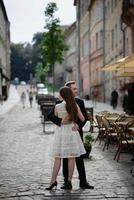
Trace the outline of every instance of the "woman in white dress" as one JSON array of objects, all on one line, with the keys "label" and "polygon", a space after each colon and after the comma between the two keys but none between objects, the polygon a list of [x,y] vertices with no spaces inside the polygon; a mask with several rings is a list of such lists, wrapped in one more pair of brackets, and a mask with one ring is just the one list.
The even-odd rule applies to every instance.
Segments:
[{"label": "woman in white dress", "polygon": [[71,129],[77,120],[78,117],[81,121],[85,120],[83,115],[80,110],[79,106],[76,103],[72,92],[70,88],[68,87],[62,87],[60,90],[60,96],[62,97],[63,101],[55,106],[55,115],[63,119],[67,118],[69,122],[68,124],[63,124],[59,127],[60,126],[56,126],[55,130],[54,139],[54,143],[53,147],[52,154],[55,158],[52,175],[50,185],[47,189],[47,190],[51,190],[55,187],[57,187],[57,181],[56,181],[61,165],[61,159],[64,158],[68,158],[68,173],[69,171],[68,180],[68,188],[66,189],[72,189],[72,185],[71,182],[75,164],[75,157],[79,157],[80,155],[85,154],[85,150],[82,141],[78,132]]}]

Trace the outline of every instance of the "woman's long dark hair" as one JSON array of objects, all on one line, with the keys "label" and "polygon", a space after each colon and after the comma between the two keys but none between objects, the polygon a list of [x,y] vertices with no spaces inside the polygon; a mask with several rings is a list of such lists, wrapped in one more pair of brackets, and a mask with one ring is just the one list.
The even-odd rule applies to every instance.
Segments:
[{"label": "woman's long dark hair", "polygon": [[62,87],[60,90],[60,93],[61,97],[65,100],[66,104],[66,109],[69,115],[69,120],[72,121],[76,121],[78,117],[78,111],[76,103],[74,98],[73,93],[70,88],[65,86],[66,87]]}]

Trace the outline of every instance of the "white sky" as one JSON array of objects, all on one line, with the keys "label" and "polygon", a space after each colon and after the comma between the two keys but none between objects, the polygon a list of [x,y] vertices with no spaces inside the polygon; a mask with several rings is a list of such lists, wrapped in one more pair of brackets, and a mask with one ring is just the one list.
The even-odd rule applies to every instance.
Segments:
[{"label": "white sky", "polygon": [[[15,43],[22,42],[31,42],[34,33],[43,31],[43,27],[45,26],[45,20],[44,11],[46,6],[48,2],[51,2],[51,0],[4,0],[4,2],[9,20],[11,25],[10,29],[11,33],[11,41]],[[75,21],[76,15],[75,11],[75,7],[73,4],[74,0],[52,0],[57,3],[57,7],[59,8],[58,12],[58,16],[60,19],[62,25],[67,25],[71,24]]]}]

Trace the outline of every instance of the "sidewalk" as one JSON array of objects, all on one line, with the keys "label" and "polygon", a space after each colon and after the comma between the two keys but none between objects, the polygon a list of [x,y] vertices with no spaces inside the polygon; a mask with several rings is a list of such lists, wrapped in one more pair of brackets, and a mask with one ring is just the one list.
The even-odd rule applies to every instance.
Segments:
[{"label": "sidewalk", "polygon": [[93,106],[93,102],[90,100],[84,100],[86,108],[87,107],[93,107],[94,109],[94,113],[97,113],[101,111],[106,110],[111,112],[115,112],[119,113],[123,112],[123,109],[120,107],[115,108],[117,109],[113,109],[113,108],[110,104],[106,103],[97,102],[96,105],[96,107]]},{"label": "sidewalk", "polygon": [[[35,101],[31,109],[28,103],[24,110],[19,102],[12,111],[4,115],[4,119],[0,124],[0,200],[66,200],[116,200],[134,200],[133,176],[129,173],[133,166],[133,162],[131,160],[132,156],[128,154],[121,154],[120,161],[118,164],[114,159],[115,154],[117,149],[116,146],[110,145],[108,150],[102,151],[104,143],[103,142],[99,145],[98,141],[93,143],[90,159],[84,159],[87,181],[91,184],[95,186],[94,190],[83,190],[79,188],[79,184],[78,173],[75,167],[72,183],[74,188],[70,191],[61,190],[60,188],[63,183],[62,169],[60,170],[58,178],[58,189],[50,192],[44,189],[49,186],[51,171],[52,173],[53,160],[50,153],[51,149],[51,145],[53,145],[53,134],[50,130],[54,130],[54,125],[49,123],[45,125],[47,132],[43,133],[40,115],[36,102]],[[101,104],[98,103],[95,112],[99,109],[105,109],[109,107],[109,105]],[[93,132],[95,138],[98,132]],[[92,103],[88,101],[87,104]],[[14,91],[13,94],[15,96]]]},{"label": "sidewalk", "polygon": [[[9,96],[8,100],[3,102],[3,105],[0,104],[0,115],[7,113],[10,109],[11,109],[20,101],[20,97],[17,90],[16,90],[14,85],[10,85]],[[102,103],[98,102],[96,103],[96,107],[93,107],[93,103],[91,100],[84,100],[86,108],[87,107],[92,107],[94,108],[94,113],[97,113],[103,110],[108,110],[106,111],[121,113],[123,111],[121,107],[117,107],[116,109],[113,109],[111,105],[110,107],[110,105],[106,103]]]},{"label": "sidewalk", "polygon": [[20,100],[20,97],[17,91],[18,90],[16,90],[14,85],[10,85],[9,93],[9,97],[8,97],[7,101],[4,101],[2,106],[0,103],[0,115],[4,114],[11,110]]},{"label": "sidewalk", "polygon": [[[133,166],[131,159],[131,155],[125,154],[121,155],[120,162],[118,163],[113,159],[117,149],[114,145],[110,145],[108,150],[102,151],[104,143],[99,145],[98,141],[93,143],[91,155],[90,159],[86,159],[84,160],[86,172],[86,176],[89,183],[95,186],[94,190],[83,190],[79,188],[79,184],[78,173],[75,167],[72,183],[74,188],[70,191],[61,190],[60,187],[63,183],[62,169],[60,170],[58,178],[58,188],[54,191],[48,191],[44,189],[48,186],[50,182],[53,160],[50,154],[51,147],[53,140],[53,133],[50,131],[54,129],[53,124],[46,124],[47,132],[43,133],[40,115],[36,102],[35,101],[31,109],[28,103],[24,110],[19,102],[18,91],[20,94],[25,87],[19,88],[17,92],[14,87],[11,87],[10,92],[10,97],[3,107],[8,114],[4,115],[5,120],[0,121],[0,194],[0,200],[48,200],[52,199],[59,200],[99,200],[113,200],[117,199],[122,200],[134,200],[133,176],[129,173]],[[106,109],[110,110],[110,105],[98,103],[94,113],[99,111],[102,109]],[[88,101],[85,101],[86,106],[92,106],[92,102]],[[12,112],[8,112],[13,106],[15,107]],[[95,138],[98,132],[94,132],[94,136]]]}]

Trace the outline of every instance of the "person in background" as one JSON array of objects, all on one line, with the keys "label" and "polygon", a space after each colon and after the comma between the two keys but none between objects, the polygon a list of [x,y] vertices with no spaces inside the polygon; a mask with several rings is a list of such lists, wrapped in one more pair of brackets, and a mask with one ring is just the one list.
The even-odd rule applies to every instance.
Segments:
[{"label": "person in background", "polygon": [[117,106],[118,100],[118,96],[119,96],[117,91],[114,89],[111,93],[111,107],[112,105],[114,110]]},{"label": "person in background", "polygon": [[32,109],[33,98],[33,94],[31,90],[29,93],[29,98],[30,106]]},{"label": "person in background", "polygon": [[[76,95],[78,95],[78,91],[77,86],[75,81],[70,81],[66,83],[65,82],[65,86],[69,87],[72,91],[75,98],[75,100],[78,105],[79,106],[82,113],[85,119],[83,122],[79,119],[77,120],[75,125],[71,128],[74,130],[78,129],[80,135],[82,140],[83,140],[83,132],[82,128],[85,124],[87,120],[87,115],[84,103],[85,102]],[[91,185],[87,182],[85,169],[83,157],[81,156],[80,156],[76,158],[76,166],[78,171],[80,183],[79,184],[80,188],[87,189],[94,189],[94,186]],[[61,119],[61,118],[54,115],[54,109],[52,109],[48,115],[47,117],[54,123],[59,126],[63,125],[61,124],[66,124],[68,123],[68,119]],[[63,189],[67,189],[68,171],[68,159],[64,158],[63,161],[63,170],[64,182],[62,187],[60,188]],[[61,102],[62,101],[58,101],[57,104]]]},{"label": "person in background", "polygon": [[25,108],[26,96],[25,92],[23,91],[21,95],[21,100],[23,108],[24,109]]},{"label": "person in background", "polygon": [[93,107],[95,107],[96,109],[98,98],[98,94],[99,96],[97,88],[94,88],[92,92],[92,97]]}]

